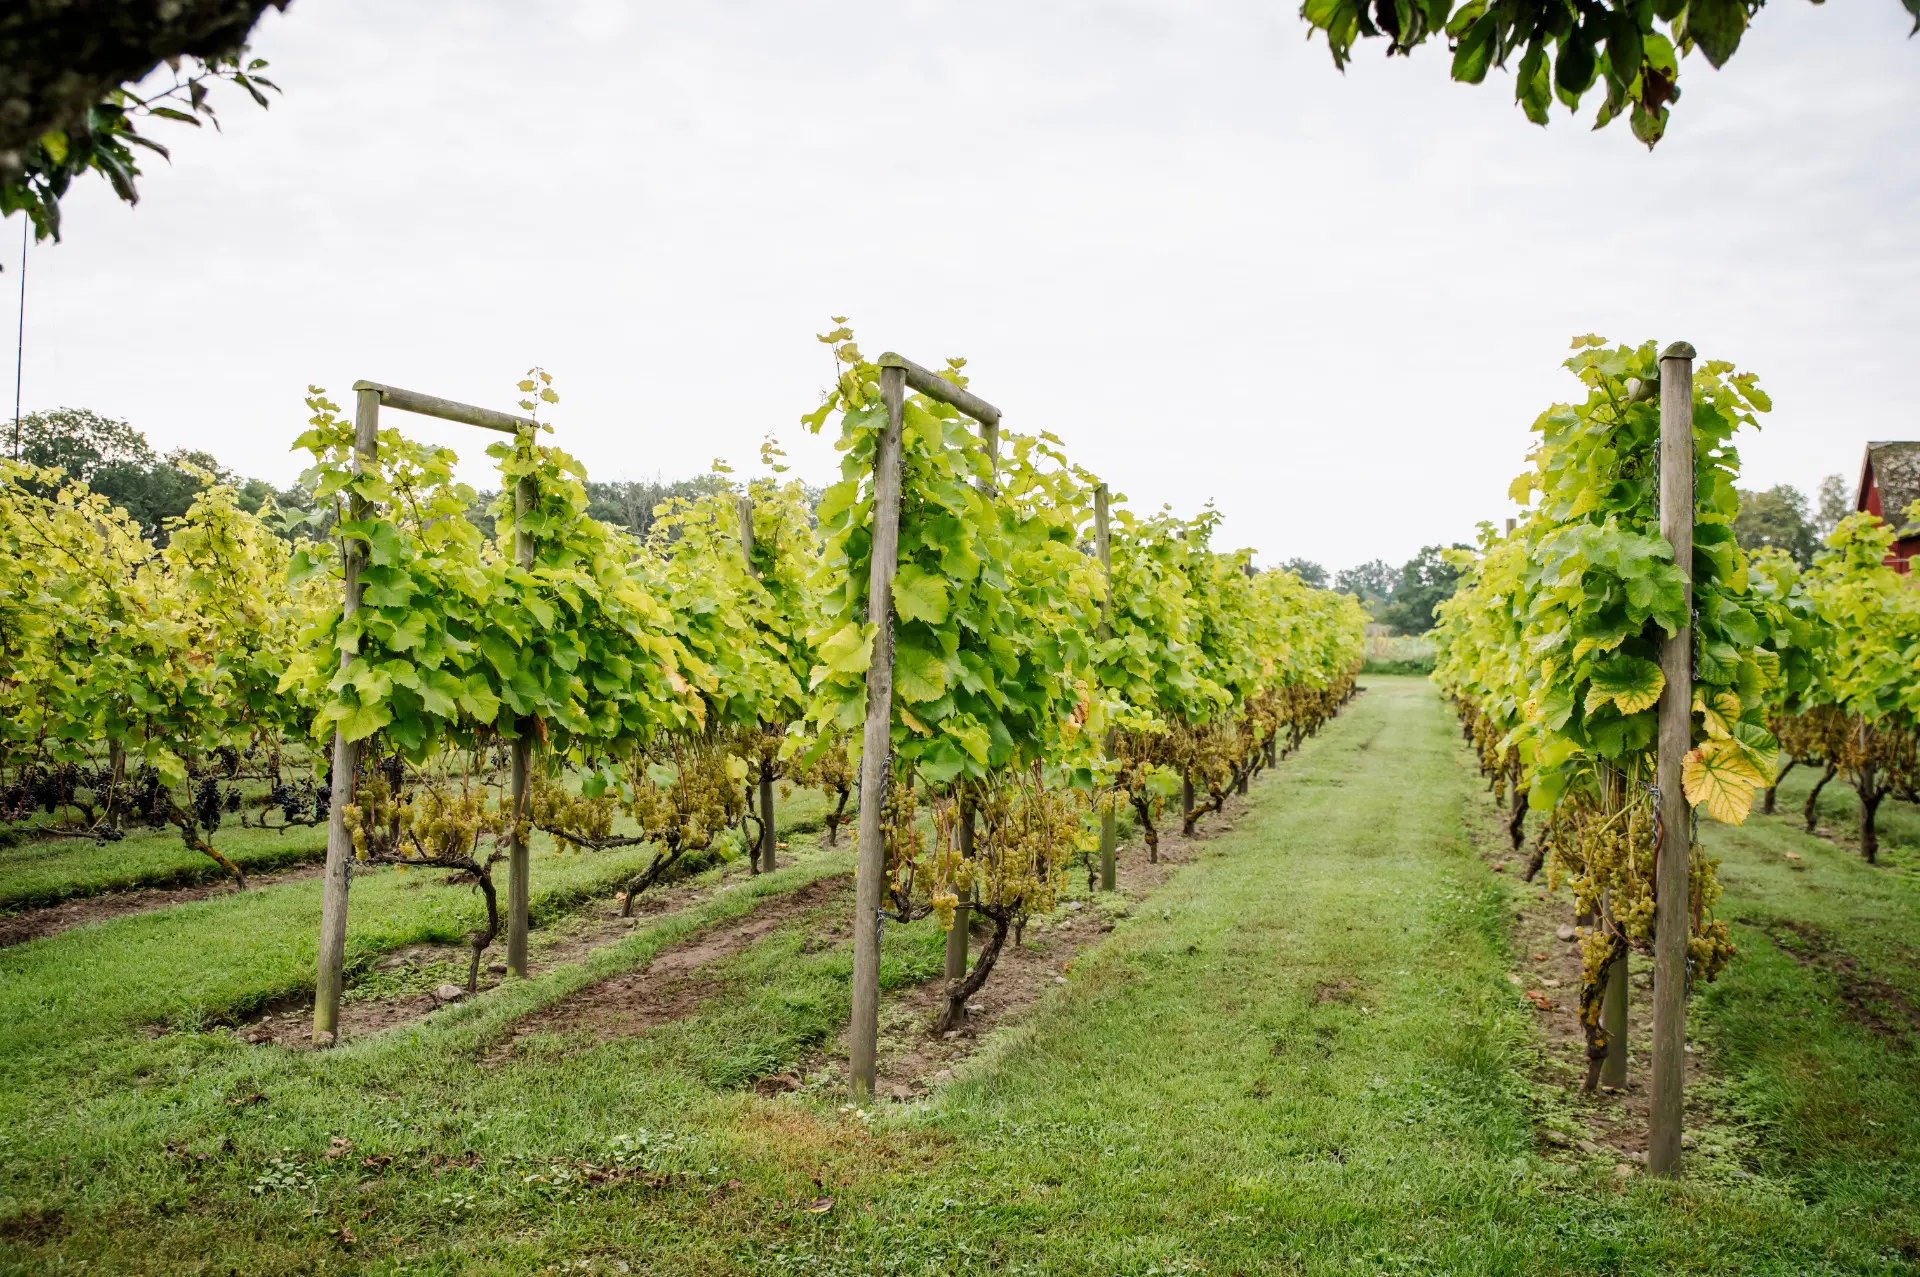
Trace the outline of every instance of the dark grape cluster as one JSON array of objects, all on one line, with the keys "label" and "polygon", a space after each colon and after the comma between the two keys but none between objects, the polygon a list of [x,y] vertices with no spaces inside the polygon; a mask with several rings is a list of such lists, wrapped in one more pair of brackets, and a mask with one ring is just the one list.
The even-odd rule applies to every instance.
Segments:
[{"label": "dark grape cluster", "polygon": [[321,824],[326,822],[330,813],[331,787],[316,783],[311,777],[296,781],[279,783],[271,789],[268,800],[269,809],[278,808],[286,824]]},{"label": "dark grape cluster", "polygon": [[209,775],[201,777],[195,786],[193,808],[196,819],[204,830],[210,831],[218,828],[226,803],[216,777]]}]

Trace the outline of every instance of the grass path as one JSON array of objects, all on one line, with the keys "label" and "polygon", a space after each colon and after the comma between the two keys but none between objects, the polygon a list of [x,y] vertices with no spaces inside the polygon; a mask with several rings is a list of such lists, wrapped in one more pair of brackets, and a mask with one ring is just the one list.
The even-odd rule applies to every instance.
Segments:
[{"label": "grass path", "polygon": [[[854,1113],[827,1087],[763,1098],[752,1083],[817,1051],[845,1023],[848,956],[826,912],[781,928],[712,971],[717,992],[696,1015],[623,1039],[536,1032],[501,1050],[519,1018],[687,933],[648,930],[595,959],[327,1056],[240,1050],[213,1033],[68,1121],[0,1132],[0,1272],[46,1272],[88,1261],[87,1272],[403,1273],[1218,1274],[1900,1273],[1920,1270],[1913,1043],[1848,1017],[1832,990],[1861,969],[1902,997],[1894,954],[1836,969],[1769,945],[1768,918],[1791,917],[1806,887],[1765,828],[1713,843],[1729,861],[1728,911],[1744,917],[1742,961],[1696,1004],[1704,1041],[1726,1060],[1728,1118],[1746,1144],[1679,1185],[1614,1176],[1615,1164],[1547,1148],[1537,1123],[1558,1101],[1538,1075],[1531,1015],[1507,981],[1514,886],[1489,870],[1476,841],[1489,822],[1480,783],[1430,685],[1376,677],[1343,716],[1257,787],[1251,809],[1084,957],[1027,1021],[999,1032],[931,1099]],[[1920,920],[1910,881],[1853,867],[1833,848],[1815,869],[1830,952],[1853,953]],[[918,925],[887,928],[885,973],[894,987],[938,969],[938,934]],[[91,1057],[133,1050],[94,1029]],[[1806,1067],[1773,1037],[1826,1053]],[[1870,904],[1871,930],[1854,931],[1849,911]]]}]

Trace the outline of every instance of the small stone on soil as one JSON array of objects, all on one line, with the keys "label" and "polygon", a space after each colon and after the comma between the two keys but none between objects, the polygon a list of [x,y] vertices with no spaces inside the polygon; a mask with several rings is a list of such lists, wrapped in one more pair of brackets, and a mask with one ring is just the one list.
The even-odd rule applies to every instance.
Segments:
[{"label": "small stone on soil", "polygon": [[1576,929],[1570,925],[1561,925],[1555,932],[1557,938],[1563,941],[1572,941],[1577,937]]},{"label": "small stone on soil", "polygon": [[505,974],[508,969],[507,964],[502,961],[490,963],[487,968],[488,972],[492,974]]},{"label": "small stone on soil", "polygon": [[467,996],[465,990],[458,986],[451,984],[444,984],[433,990],[433,996],[442,1003],[456,1002]]}]

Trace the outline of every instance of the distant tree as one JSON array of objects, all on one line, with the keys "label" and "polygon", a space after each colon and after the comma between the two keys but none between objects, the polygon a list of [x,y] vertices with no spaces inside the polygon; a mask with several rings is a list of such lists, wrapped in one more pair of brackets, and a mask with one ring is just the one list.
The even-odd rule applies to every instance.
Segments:
[{"label": "distant tree", "polygon": [[16,455],[30,465],[63,470],[127,512],[156,543],[165,544],[168,521],[184,516],[196,495],[210,482],[235,486],[242,506],[255,514],[269,497],[281,509],[311,509],[311,497],[299,489],[280,490],[262,480],[241,479],[206,451],[178,449],[158,458],[143,433],[129,424],[85,409],[61,408],[21,417]]},{"label": "distant tree", "polygon": [[1291,573],[1298,577],[1307,585],[1318,588],[1325,588],[1329,581],[1327,570],[1319,563],[1296,556],[1279,565],[1280,569]]},{"label": "distant tree", "polygon": [[674,498],[694,498],[725,488],[726,480],[721,474],[709,473],[670,482],[658,477],[650,481],[594,482],[587,484],[589,516],[627,529],[637,536],[645,536],[654,521],[654,511],[661,503]]},{"label": "distant tree", "polygon": [[1819,543],[1806,496],[1795,487],[1782,484],[1761,492],[1737,490],[1741,508],[1732,527],[1738,544],[1749,551],[1770,547],[1784,551],[1804,567],[1810,564]]},{"label": "distant tree", "polygon": [[[1423,634],[1435,624],[1434,608],[1454,594],[1461,572],[1443,559],[1443,546],[1431,545],[1424,547],[1400,569],[1389,603],[1377,613],[1378,619],[1404,634]],[[1456,543],[1455,549],[1470,548]]]},{"label": "distant tree", "polygon": [[1852,487],[1841,475],[1833,474],[1822,479],[1818,489],[1818,512],[1815,522],[1815,533],[1822,543],[1833,533],[1843,519],[1854,512],[1854,493]]},{"label": "distant tree", "polygon": [[1391,601],[1399,575],[1394,568],[1383,560],[1378,559],[1340,570],[1334,577],[1333,587],[1336,591],[1351,594],[1370,607]]},{"label": "distant tree", "polygon": [[[0,8],[0,216],[23,210],[33,221],[38,239],[59,238],[59,201],[75,178],[94,171],[105,177],[122,201],[138,202],[136,147],[167,157],[167,149],[137,131],[142,120],[168,119],[193,125],[218,121],[209,100],[208,85],[224,81],[240,87],[264,108],[274,84],[259,74],[266,63],[245,57],[246,38],[266,8],[284,9],[288,0],[11,0]],[[136,87],[163,64],[173,72],[172,82],[143,93]]]},{"label": "distant tree", "polygon": [[41,468],[58,468],[79,479],[88,480],[101,465],[109,463],[152,464],[156,459],[143,434],[124,421],[112,419],[87,409],[62,408],[25,415],[16,423],[12,452],[16,459]]}]

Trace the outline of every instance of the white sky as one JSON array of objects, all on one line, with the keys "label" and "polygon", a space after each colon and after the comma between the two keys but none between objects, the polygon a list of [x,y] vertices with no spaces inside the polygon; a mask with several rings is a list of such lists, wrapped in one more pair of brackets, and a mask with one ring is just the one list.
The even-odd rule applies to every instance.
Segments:
[{"label": "white sky", "polygon": [[[1370,43],[1343,77],[1286,0],[914,1],[735,0],[699,5],[299,0],[255,37],[286,93],[266,114],[228,93],[223,137],[157,123],[175,163],[152,163],[134,211],[92,181],[66,201],[66,243],[35,248],[29,266],[25,407],[84,406],[133,421],[161,448],[201,446],[240,472],[290,482],[308,382],[344,392],[359,377],[510,409],[513,382],[535,361],[557,376],[560,438],[600,478],[684,477],[721,455],[751,473],[762,434],[778,431],[802,476],[827,480],[835,454],[796,425],[827,382],[827,315],[850,315],[869,356],[891,347],[929,366],[958,353],[1013,429],[1051,429],[1138,507],[1220,505],[1227,543],[1342,566],[1378,556],[1395,562],[1503,513],[1538,410],[1577,387],[1559,367],[1573,333],[1689,341],[1759,373],[1777,409],[1744,449],[1750,487],[1856,472],[1864,439],[1920,436],[1911,387],[1920,341],[1920,46],[1896,0],[1773,1],[1725,72],[1689,58],[1670,135],[1650,156],[1621,122],[1596,134],[1558,108],[1549,130],[1526,123],[1501,72],[1477,89],[1447,82],[1442,49],[1388,62]],[[421,434],[459,444],[486,483],[479,433],[410,418]]]}]

